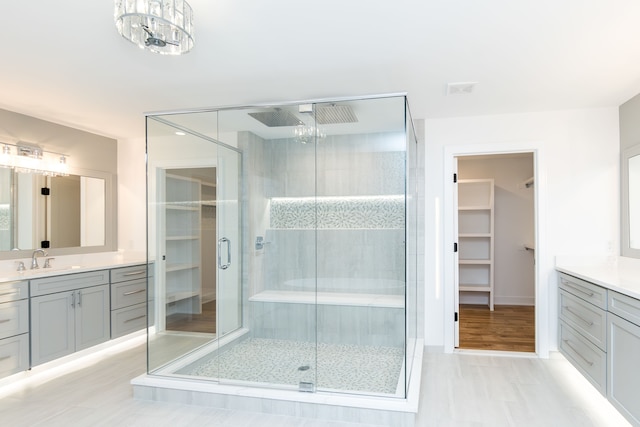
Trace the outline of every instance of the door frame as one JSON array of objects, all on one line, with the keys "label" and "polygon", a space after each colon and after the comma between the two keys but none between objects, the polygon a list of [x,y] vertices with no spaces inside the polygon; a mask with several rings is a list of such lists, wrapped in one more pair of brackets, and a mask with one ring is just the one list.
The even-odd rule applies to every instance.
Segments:
[{"label": "door frame", "polygon": [[456,258],[452,248],[457,237],[455,233],[454,208],[458,205],[454,197],[455,193],[453,179],[456,157],[476,155],[491,155],[517,153],[532,153],[535,184],[533,188],[535,209],[534,216],[535,229],[534,234],[535,254],[535,314],[536,354],[542,358],[548,358],[550,333],[549,329],[550,297],[549,281],[543,277],[550,267],[547,254],[545,233],[546,225],[546,186],[543,143],[539,141],[527,142],[487,143],[445,146],[443,154],[443,181],[444,185],[443,206],[443,239],[442,243],[444,283],[443,293],[444,307],[444,353],[451,353],[455,351],[455,330],[457,326],[455,320],[457,284],[455,280]]}]

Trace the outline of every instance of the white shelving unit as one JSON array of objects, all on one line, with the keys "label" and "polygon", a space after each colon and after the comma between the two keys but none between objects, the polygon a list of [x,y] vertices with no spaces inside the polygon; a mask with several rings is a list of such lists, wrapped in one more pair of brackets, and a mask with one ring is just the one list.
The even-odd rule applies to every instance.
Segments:
[{"label": "white shelving unit", "polygon": [[175,313],[201,313],[202,292],[201,283],[201,209],[200,205],[201,195],[201,181],[180,176],[167,174],[166,179],[165,219],[166,293],[167,315]]},{"label": "white shelving unit", "polygon": [[458,259],[459,277],[459,292],[482,292],[488,294],[488,306],[493,312],[494,306],[494,179],[469,179],[458,181],[458,235],[459,255]]}]

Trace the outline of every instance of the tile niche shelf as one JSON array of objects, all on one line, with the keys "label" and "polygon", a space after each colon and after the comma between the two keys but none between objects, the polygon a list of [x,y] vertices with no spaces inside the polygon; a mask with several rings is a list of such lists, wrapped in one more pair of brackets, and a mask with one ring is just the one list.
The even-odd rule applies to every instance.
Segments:
[{"label": "tile niche shelf", "polygon": [[488,306],[493,312],[494,306],[494,179],[468,179],[458,181],[458,240],[459,250],[458,257],[459,279],[459,292],[482,292],[488,294]]}]

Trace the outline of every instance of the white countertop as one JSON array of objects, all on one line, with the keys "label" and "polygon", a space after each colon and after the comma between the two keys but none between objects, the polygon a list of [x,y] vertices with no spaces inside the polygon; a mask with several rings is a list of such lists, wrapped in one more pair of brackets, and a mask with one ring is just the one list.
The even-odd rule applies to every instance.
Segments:
[{"label": "white countertop", "polygon": [[556,270],[615,291],[640,300],[640,259],[622,257],[610,258],[612,259],[589,257],[562,257],[558,256],[556,260]]},{"label": "white countertop", "polygon": [[[112,268],[125,267],[133,265],[144,264],[147,262],[145,254],[137,253],[110,252],[103,253],[76,255],[55,256],[52,262],[52,268],[43,268],[46,257],[39,257],[38,261],[40,265],[40,269],[30,270],[31,259],[4,260],[0,261],[0,282],[26,280],[41,277],[46,277]],[[17,271],[17,266],[20,261],[24,262],[26,270],[21,272]]]}]

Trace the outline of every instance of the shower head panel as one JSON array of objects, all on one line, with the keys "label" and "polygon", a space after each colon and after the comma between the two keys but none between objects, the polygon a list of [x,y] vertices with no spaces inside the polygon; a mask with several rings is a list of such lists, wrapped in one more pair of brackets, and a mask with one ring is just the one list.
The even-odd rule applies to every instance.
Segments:
[{"label": "shower head panel", "polygon": [[321,125],[348,123],[354,123],[359,122],[351,107],[352,106],[330,104],[331,105],[318,105],[316,108],[316,122]]},{"label": "shower head panel", "polygon": [[291,113],[287,111],[279,109],[276,109],[272,111],[257,112],[247,113],[252,117],[265,125],[269,127],[275,127],[294,126],[303,125],[304,123]]}]

